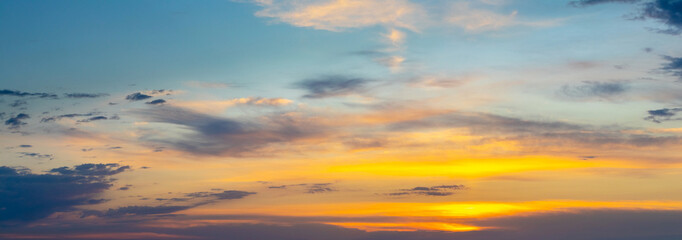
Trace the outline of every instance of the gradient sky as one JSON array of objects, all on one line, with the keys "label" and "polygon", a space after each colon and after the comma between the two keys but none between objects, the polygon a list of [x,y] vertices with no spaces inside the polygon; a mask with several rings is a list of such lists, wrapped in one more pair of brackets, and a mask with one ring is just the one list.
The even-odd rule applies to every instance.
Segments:
[{"label": "gradient sky", "polygon": [[175,0],[57,1],[7,0],[0,5],[0,239],[466,239],[574,239],[682,239],[682,83],[682,0],[451,0]]}]

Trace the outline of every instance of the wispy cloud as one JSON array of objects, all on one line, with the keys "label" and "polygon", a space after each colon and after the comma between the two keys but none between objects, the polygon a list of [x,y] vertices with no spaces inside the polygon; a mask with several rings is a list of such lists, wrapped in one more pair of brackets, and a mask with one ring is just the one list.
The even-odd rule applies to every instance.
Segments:
[{"label": "wispy cloud", "polygon": [[371,81],[366,79],[343,76],[323,76],[323,77],[308,79],[295,83],[295,86],[308,91],[309,92],[302,97],[309,98],[322,98],[343,96],[364,93],[366,90],[366,85]]}]

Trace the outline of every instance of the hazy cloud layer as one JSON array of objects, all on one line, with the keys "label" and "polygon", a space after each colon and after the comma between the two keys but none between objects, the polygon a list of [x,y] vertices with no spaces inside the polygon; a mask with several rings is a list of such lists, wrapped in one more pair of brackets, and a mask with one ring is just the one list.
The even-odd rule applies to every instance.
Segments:
[{"label": "hazy cloud layer", "polygon": [[267,118],[260,118],[256,121],[241,120],[219,117],[195,112],[186,109],[168,106],[162,106],[144,110],[134,110],[130,112],[148,121],[174,124],[192,130],[193,134],[186,134],[182,138],[170,139],[156,139],[151,136],[142,138],[145,140],[165,144],[177,150],[203,155],[217,155],[226,154],[237,157],[247,153],[251,153],[270,144],[285,142],[291,142],[314,135],[320,134],[313,124],[304,125],[285,115],[278,115]]},{"label": "hazy cloud layer", "polygon": [[[240,216],[158,216],[166,222],[190,223],[194,220],[222,220],[281,221],[289,224],[202,224],[176,228],[149,225],[150,221],[143,219],[120,220],[103,225],[83,220],[69,225],[38,225],[9,229],[0,233],[3,239],[20,239],[24,236],[40,236],[44,239],[66,239],[96,233],[104,239],[115,239],[115,236],[123,236],[127,239],[169,238],[174,239],[224,239],[226,235],[233,239],[257,239],[316,240],[323,236],[327,239],[334,240],[485,240],[493,239],[504,240],[543,240],[547,239],[566,240],[598,240],[611,239],[626,240],[679,239],[682,235],[678,219],[682,217],[680,211],[622,210],[571,210],[573,211],[552,212],[523,216],[515,216],[462,222],[492,228],[468,232],[423,231],[406,232],[388,231],[369,232],[322,224],[318,222],[385,222],[391,220],[379,218],[344,218],[316,217]],[[183,207],[172,206],[160,207],[146,207],[132,206],[113,211],[112,216],[162,215],[178,211]],[[393,221],[408,220],[394,217]]]}]

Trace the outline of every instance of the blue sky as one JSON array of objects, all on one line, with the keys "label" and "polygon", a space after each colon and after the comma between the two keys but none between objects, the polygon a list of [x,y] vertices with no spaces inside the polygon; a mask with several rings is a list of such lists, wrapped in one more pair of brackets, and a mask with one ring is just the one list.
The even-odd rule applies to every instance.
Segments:
[{"label": "blue sky", "polygon": [[544,239],[661,239],[682,236],[674,220],[682,216],[682,197],[675,184],[682,174],[682,48],[680,44],[682,0],[585,0],[567,1],[479,0],[462,1],[368,0],[75,1],[9,1],[0,2],[0,239],[220,239],[227,234],[239,239],[316,239],[328,235],[344,239]]}]

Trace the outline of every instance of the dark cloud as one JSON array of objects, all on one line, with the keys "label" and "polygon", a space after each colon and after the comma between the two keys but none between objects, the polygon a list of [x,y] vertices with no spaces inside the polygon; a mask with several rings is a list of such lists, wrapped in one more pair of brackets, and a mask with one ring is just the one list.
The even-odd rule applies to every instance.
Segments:
[{"label": "dark cloud", "polygon": [[220,200],[231,199],[240,199],[253,194],[257,194],[254,192],[249,192],[233,190],[229,190],[219,193],[215,193],[210,196],[218,197],[216,198]]},{"label": "dark cloud", "polygon": [[25,145],[19,145],[19,147],[24,148],[30,148],[33,146],[31,145],[23,144]]},{"label": "dark cloud", "polygon": [[307,79],[296,83],[295,86],[308,91],[308,94],[304,95],[305,98],[323,98],[349,95],[359,93],[366,91],[366,84],[371,81],[361,78],[355,78],[343,76],[327,76],[313,79]]},{"label": "dark cloud", "polygon": [[29,115],[24,113],[21,113],[17,115],[17,116],[9,118],[9,119],[5,121],[5,125],[10,126],[7,128],[12,129],[17,129],[24,125],[26,125],[26,122],[24,122],[25,119],[29,119],[30,117]]},{"label": "dark cloud", "polygon": [[[98,164],[85,164],[71,168],[65,167],[51,170],[48,174],[33,174],[28,169],[0,166],[0,224],[14,224],[36,220],[46,217],[55,212],[71,210],[74,206],[100,203],[104,200],[95,198],[100,193],[109,188],[113,180],[107,177],[122,171],[106,172],[96,172],[86,166]],[[69,169],[74,170],[65,174],[57,169]],[[119,166],[116,164],[102,164],[109,166],[108,170]],[[118,168],[126,169],[129,167],[125,166]],[[82,169],[78,171],[73,169]]]},{"label": "dark cloud", "polygon": [[682,120],[682,117],[675,117],[678,112],[682,112],[682,108],[662,108],[664,109],[650,110],[648,112],[649,116],[648,116],[643,119],[657,123],[662,123],[663,121]]},{"label": "dark cloud", "polygon": [[660,29],[656,32],[677,35],[682,33],[682,1],[678,0],[580,0],[571,2],[572,5],[581,7],[605,3],[640,3],[641,8],[634,18],[635,19],[654,19],[668,26],[668,29]]},{"label": "dark cloud", "polygon": [[615,96],[620,95],[626,92],[629,88],[628,83],[620,82],[600,82],[586,81],[579,85],[575,86],[565,85],[561,87],[560,92],[562,95],[573,98],[593,98],[595,97],[605,99],[609,99]]},{"label": "dark cloud", "polygon": [[195,206],[127,206],[114,209],[110,209],[104,212],[100,213],[94,212],[87,213],[84,215],[94,215],[102,217],[121,217],[135,215],[148,215],[169,214],[175,212],[185,210]]},{"label": "dark cloud", "polygon": [[306,187],[306,189],[307,193],[312,194],[329,192],[336,191],[335,189],[330,187],[331,183],[321,183],[317,184],[313,184],[309,186]]},{"label": "dark cloud", "polygon": [[199,192],[189,193],[185,194],[186,197],[197,198],[209,198],[213,197],[219,200],[223,200],[240,199],[253,194],[257,194],[255,192],[251,192],[235,190],[225,190],[222,192]]},{"label": "dark cloud", "polygon": [[78,114],[74,113],[72,114],[66,114],[55,116],[43,118],[42,117],[41,122],[52,122],[65,118],[87,117],[94,115],[98,113],[94,113]]},{"label": "dark cloud", "polygon": [[77,98],[75,99],[84,98],[97,98],[107,96],[109,96],[109,94],[103,93],[94,93],[96,94],[88,93],[67,93],[63,95],[68,98]]},{"label": "dark cloud", "polygon": [[279,114],[269,117],[262,117],[255,120],[239,120],[219,117],[195,112],[181,108],[172,107],[166,105],[144,110],[131,110],[134,114],[138,115],[150,122],[160,122],[174,124],[185,127],[195,133],[186,135],[178,139],[156,139],[151,136],[142,136],[145,140],[168,145],[175,149],[195,154],[210,155],[220,155],[227,154],[238,158],[244,154],[257,154],[257,150],[274,143],[289,142],[317,134],[322,132],[315,128],[315,123],[299,122],[292,117],[285,114]]},{"label": "dark cloud", "polygon": [[148,102],[145,103],[148,104],[154,105],[166,103],[167,102],[163,99],[158,99]]},{"label": "dark cloud", "polygon": [[157,90],[152,90],[148,92],[148,94],[155,95],[171,95],[173,92],[173,90],[161,89]]},{"label": "dark cloud", "polygon": [[9,104],[9,106],[14,108],[18,107],[29,104],[26,102],[28,101],[20,100],[15,100],[13,103]]},{"label": "dark cloud", "polygon": [[86,119],[78,120],[78,122],[89,122],[101,120],[105,120],[110,119],[104,116],[94,116],[96,117],[91,117]]},{"label": "dark cloud", "polygon": [[72,168],[68,167],[63,167],[51,169],[49,172],[52,173],[57,173],[63,175],[70,175],[93,176],[108,176],[120,173],[130,169],[130,166],[121,166],[118,164],[113,163],[105,164],[94,164],[90,163],[76,166]]},{"label": "dark cloud", "polygon": [[26,152],[22,152],[18,153],[22,156],[19,157],[29,157],[42,159],[46,159],[53,160],[54,158],[55,157],[51,154],[45,154]]},{"label": "dark cloud", "polygon": [[453,194],[457,191],[468,189],[465,185],[441,185],[440,186],[424,187],[416,187],[409,189],[402,189],[397,192],[388,193],[387,195],[392,196],[418,195],[433,196],[448,196]]},{"label": "dark cloud", "polygon": [[664,56],[664,60],[665,59],[670,62],[664,64],[661,68],[661,70],[672,75],[679,78],[677,80],[682,82],[682,58],[677,58],[669,56]]},{"label": "dark cloud", "polygon": [[[158,206],[127,206],[113,209],[109,209],[106,211],[97,211],[95,210],[83,211],[82,217],[93,216],[112,218],[116,218],[129,216],[158,215],[170,214],[176,212],[215,202],[221,200],[229,200],[240,199],[253,194],[257,194],[254,192],[250,192],[234,190],[228,190],[221,192],[198,192],[185,194],[186,198],[156,198],[155,201],[188,202],[194,200],[198,200],[191,204],[171,206],[164,205]],[[119,190],[127,190],[131,185],[126,185],[125,187],[119,188]]]},{"label": "dark cloud", "polygon": [[89,122],[101,120],[117,120],[120,118],[119,117],[115,115],[110,117],[102,116],[94,116],[100,113],[94,112],[91,113],[81,114],[72,113],[74,114],[65,114],[56,116],[46,117],[41,119],[41,122],[45,123],[46,122],[52,122],[60,120],[64,118],[73,118],[86,117],[90,117],[78,120],[77,122]]},{"label": "dark cloud", "polygon": [[4,96],[25,97],[29,97],[48,98],[57,98],[59,97],[55,94],[47,93],[33,93],[17,91],[5,89],[1,89],[3,90],[0,90],[0,96]]},{"label": "dark cloud", "polygon": [[682,33],[682,1],[678,0],[655,0],[648,2],[644,3],[643,13],[641,14],[641,18],[648,18],[655,19],[669,26],[669,28],[664,30],[659,30],[659,32],[664,33],[676,35]]},{"label": "dark cloud", "polygon": [[309,184],[307,183],[303,183],[301,184],[280,185],[278,186],[270,186],[267,188],[272,189],[293,189],[297,191],[301,191],[305,193],[312,194],[330,192],[337,191],[336,189],[332,187],[332,183],[313,183]]},{"label": "dark cloud", "polygon": [[134,93],[127,95],[125,99],[131,101],[137,101],[152,98],[152,96],[140,93],[141,92],[138,92]]},{"label": "dark cloud", "polygon": [[640,0],[579,0],[577,1],[573,1],[569,4],[571,4],[575,6],[586,6],[599,4],[608,3],[634,3],[642,1]]}]

